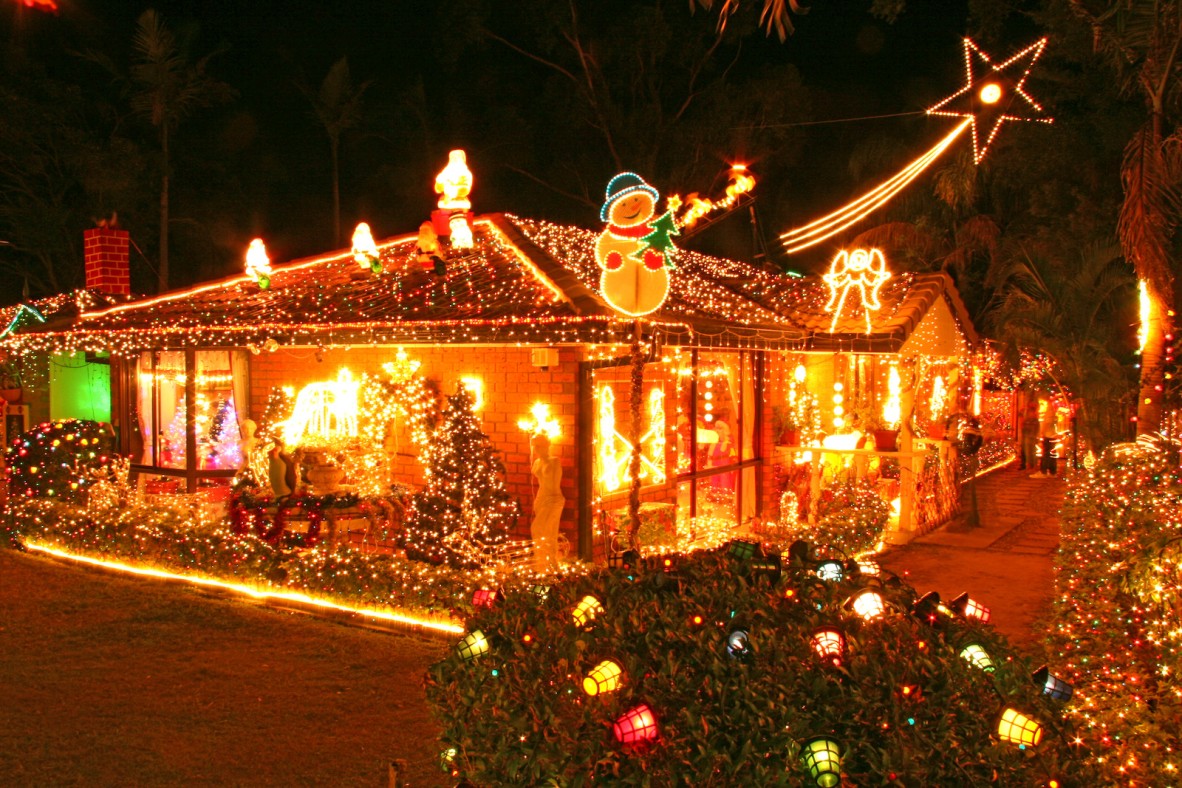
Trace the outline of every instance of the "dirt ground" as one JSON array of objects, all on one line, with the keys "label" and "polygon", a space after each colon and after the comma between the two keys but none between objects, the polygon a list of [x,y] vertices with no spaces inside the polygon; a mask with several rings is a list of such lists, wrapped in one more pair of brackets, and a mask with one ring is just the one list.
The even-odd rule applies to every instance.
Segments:
[{"label": "dirt ground", "polygon": [[420,680],[427,666],[441,657],[449,645],[433,639],[375,632],[209,595],[189,588],[68,566],[46,558],[0,549],[0,784],[8,786],[105,785],[184,785],[387,786],[390,761],[405,760],[405,784],[417,786],[445,785],[438,763],[437,729],[429,715]]}]

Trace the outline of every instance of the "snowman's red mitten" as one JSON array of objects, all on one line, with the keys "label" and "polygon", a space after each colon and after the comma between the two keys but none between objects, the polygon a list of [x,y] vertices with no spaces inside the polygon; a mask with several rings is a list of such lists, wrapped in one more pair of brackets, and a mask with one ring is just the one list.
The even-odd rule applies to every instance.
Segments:
[{"label": "snowman's red mitten", "polygon": [[604,260],[604,265],[607,270],[612,271],[620,269],[623,264],[623,256],[617,251],[611,251],[606,256]]},{"label": "snowman's red mitten", "polygon": [[658,270],[664,266],[664,254],[653,249],[648,249],[644,251],[643,260],[645,267],[651,270]]}]

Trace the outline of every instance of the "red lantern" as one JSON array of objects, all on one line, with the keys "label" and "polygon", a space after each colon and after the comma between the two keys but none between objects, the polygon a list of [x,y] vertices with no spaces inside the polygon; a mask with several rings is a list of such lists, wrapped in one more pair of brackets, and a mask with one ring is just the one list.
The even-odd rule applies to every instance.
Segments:
[{"label": "red lantern", "polygon": [[483,608],[491,608],[494,604],[498,597],[498,591],[491,589],[486,589],[482,588],[474,592],[472,600],[472,606],[478,609]]},{"label": "red lantern", "polygon": [[646,744],[656,740],[659,735],[655,715],[650,707],[646,704],[640,704],[620,716],[613,724],[613,732],[618,742],[624,745],[634,746]]}]

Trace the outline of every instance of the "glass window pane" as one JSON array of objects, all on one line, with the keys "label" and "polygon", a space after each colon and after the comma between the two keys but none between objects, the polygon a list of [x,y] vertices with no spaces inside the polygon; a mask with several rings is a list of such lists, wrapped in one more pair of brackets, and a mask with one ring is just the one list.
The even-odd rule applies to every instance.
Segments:
[{"label": "glass window pane", "polygon": [[698,362],[697,409],[698,417],[697,432],[699,471],[730,464],[738,460],[738,433],[736,429],[739,405],[738,390],[740,356],[736,353],[700,353]]},{"label": "glass window pane", "polygon": [[163,351],[155,354],[155,366],[151,379],[155,387],[155,412],[156,424],[154,466],[185,469],[186,447],[185,433],[186,421],[185,386],[186,379],[184,351]]},{"label": "glass window pane", "polygon": [[234,381],[229,350],[197,351],[196,356],[196,392],[195,433],[197,449],[197,468],[201,470],[236,469],[241,465],[239,415],[236,408]]}]

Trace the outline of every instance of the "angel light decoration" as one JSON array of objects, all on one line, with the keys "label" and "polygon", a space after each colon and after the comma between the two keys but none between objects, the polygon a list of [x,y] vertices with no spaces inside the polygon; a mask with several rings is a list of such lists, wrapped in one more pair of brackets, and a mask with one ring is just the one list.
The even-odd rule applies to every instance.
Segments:
[{"label": "angel light decoration", "polygon": [[857,290],[864,313],[867,335],[872,331],[871,312],[882,308],[877,294],[880,287],[891,275],[887,269],[884,255],[878,248],[868,250],[859,248],[852,251],[843,250],[834,258],[829,272],[822,277],[830,289],[830,297],[824,309],[833,313],[830,333],[834,333],[851,288]]}]

